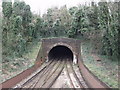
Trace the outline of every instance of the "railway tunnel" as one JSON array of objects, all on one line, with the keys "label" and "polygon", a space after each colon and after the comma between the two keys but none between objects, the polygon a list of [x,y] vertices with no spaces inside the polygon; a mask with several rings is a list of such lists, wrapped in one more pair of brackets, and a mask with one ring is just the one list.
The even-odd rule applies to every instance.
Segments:
[{"label": "railway tunnel", "polygon": [[[36,76],[38,75],[34,73],[38,73],[40,66],[41,68],[42,63],[44,63],[47,59],[51,60],[55,59],[54,60],[64,59],[68,58],[74,62],[76,57],[77,63],[81,71],[82,76],[84,76],[84,79],[85,81],[88,85],[88,87],[93,88],[108,88],[108,86],[95,77],[83,63],[82,61],[81,52],[80,40],[78,40],[67,38],[51,38],[49,39],[42,39],[41,47],[36,58],[36,60],[34,66],[31,67],[24,71],[18,75],[6,81],[1,84],[0,85],[1,86],[3,87],[1,88],[11,88],[16,85],[18,84],[18,86],[22,83],[23,83],[25,82],[21,82],[25,80],[26,83],[27,79],[29,82],[29,79],[31,79],[35,80],[31,77],[35,76]],[[45,68],[41,69],[41,70],[45,70],[43,69]],[[29,75],[34,75],[32,76]],[[38,71],[36,71],[37,69]],[[31,76],[29,77],[27,76]],[[91,82],[92,80],[92,84]]]},{"label": "railway tunnel", "polygon": [[[44,60],[49,60],[47,61],[55,59],[57,60],[62,59],[72,60],[74,63],[75,59],[77,64],[78,61],[77,61],[80,56],[80,41],[75,39],[65,38],[52,38],[50,39],[42,39],[42,51],[43,55],[42,57],[44,57]],[[38,55],[40,57],[42,56]]]},{"label": "railway tunnel", "polygon": [[73,52],[67,47],[63,45],[59,45],[54,47],[53,47],[48,54],[48,59],[50,60],[54,60],[52,59],[57,60],[62,60],[60,59],[64,60],[69,59],[69,60],[73,60]]}]

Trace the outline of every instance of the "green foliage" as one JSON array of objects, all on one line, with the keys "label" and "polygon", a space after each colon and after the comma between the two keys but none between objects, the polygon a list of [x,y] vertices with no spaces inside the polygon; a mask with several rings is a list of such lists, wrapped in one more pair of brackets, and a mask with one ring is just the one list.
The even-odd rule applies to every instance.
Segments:
[{"label": "green foliage", "polygon": [[71,31],[70,29],[67,33],[69,38],[74,38],[75,32],[73,29]]},{"label": "green foliage", "polygon": [[88,38],[91,35],[93,35],[92,37],[94,37],[96,33],[94,34],[93,33],[94,29],[96,31],[94,32],[99,32],[99,35],[102,40],[101,39],[102,46],[101,50],[101,54],[109,55],[112,56],[117,59],[119,55],[118,46],[118,33],[119,27],[118,29],[119,24],[118,20],[118,3],[114,2],[109,2],[103,1],[105,2],[98,2],[98,4],[94,3],[96,2],[91,2],[91,5],[89,6],[82,5],[77,8],[75,7],[70,8],[69,11],[69,12],[72,16],[71,28],[68,32],[68,36],[71,37],[75,38],[75,36],[86,35],[87,35]]},{"label": "green foliage", "polygon": [[14,2],[12,7],[12,2],[2,2],[3,14],[3,19],[4,17],[2,25],[3,30],[2,34],[3,36],[2,40],[3,44],[3,63],[4,61],[6,56],[9,57],[9,56],[14,57],[21,57],[26,50],[26,49],[27,46],[30,38],[32,40],[33,37],[32,36],[33,26],[32,28],[31,22],[32,18],[32,14],[30,10],[30,6],[25,4],[25,2],[21,2],[17,1],[19,2]]},{"label": "green foliage", "polygon": [[98,27],[99,24],[98,21],[99,23],[98,18],[98,11],[99,13],[97,5],[93,2],[91,2],[91,6],[88,10],[87,15],[88,18],[90,23],[89,24],[90,27],[94,27],[95,31],[96,30],[100,29]]},{"label": "green foliage", "polygon": [[71,24],[71,17],[68,11],[66,6],[62,6],[59,10],[57,7],[50,8],[48,9],[46,14],[43,14],[43,19],[42,17],[43,21],[43,25],[42,23],[43,27],[43,31],[46,33],[43,33],[42,37],[55,37],[64,36],[68,36],[67,33],[70,28]]},{"label": "green foliage", "polygon": [[71,7],[69,10],[70,15],[72,15],[73,17],[74,13],[78,10],[78,7]]},{"label": "green foliage", "polygon": [[8,20],[12,13],[12,2],[3,2],[2,4],[3,10],[2,11],[4,15],[4,17],[8,18]]},{"label": "green foliage", "polygon": [[[116,2],[111,3],[110,1],[110,3],[104,2],[100,2],[98,3],[99,5],[99,16],[100,14],[99,19],[99,26],[103,33],[103,37],[102,41],[103,45],[102,49],[102,53],[108,55],[118,58],[118,45],[119,47],[118,42],[118,4],[114,3]],[[114,10],[112,9],[114,6],[115,5],[117,6]],[[108,9],[109,8],[111,9]]]},{"label": "green foliage", "polygon": [[[81,35],[85,33],[87,30],[88,32],[88,24],[89,26],[88,17],[87,19],[86,14],[84,9],[85,9],[84,5],[83,7],[75,8],[73,6],[73,9],[70,8],[70,11],[73,12],[75,13],[73,14],[72,13],[73,17],[71,24],[71,27],[72,31],[75,31],[75,33],[73,33],[74,35],[75,36],[80,34]],[[74,12],[74,9],[76,9],[76,11]],[[72,10],[73,10],[73,11],[72,11]]]},{"label": "green foliage", "polygon": [[14,23],[14,27],[16,28],[20,28],[22,24],[22,17],[21,16],[17,16],[13,19],[15,20]]},{"label": "green foliage", "polygon": [[15,15],[18,16],[16,15],[22,16],[24,11],[25,6],[26,6],[25,2],[14,2],[13,5],[13,11],[14,15]]},{"label": "green foliage", "polygon": [[31,23],[32,14],[30,10],[30,6],[28,5],[26,5],[24,9],[23,18],[23,23],[22,23],[25,28],[27,27],[29,23]]},{"label": "green foliage", "polygon": [[36,20],[34,33],[34,38],[39,38],[40,36],[44,36],[44,32],[42,28],[43,28],[43,22],[41,18],[37,18]]},{"label": "green foliage", "polygon": [[[35,40],[37,40],[41,38],[50,37],[58,37],[63,36],[67,37],[74,38],[82,36],[85,36],[91,39],[93,39],[89,37],[94,37],[94,35],[99,35],[100,39],[100,41],[98,41],[102,43],[101,53],[103,54],[110,55],[114,57],[118,57],[119,56],[118,51],[119,53],[118,46],[118,32],[119,26],[118,21],[119,23],[118,12],[118,3],[114,2],[100,2],[96,3],[92,1],[90,5],[85,5],[75,6],[68,9],[67,9],[66,5],[65,5],[60,8],[55,7],[51,8],[48,9],[46,14],[45,14],[41,17],[38,15],[32,14],[31,10],[29,5],[26,5],[26,3],[22,1],[18,1],[13,3],[9,2],[2,2],[2,7],[4,19],[2,24],[3,34],[3,41],[2,39],[3,45],[3,55],[19,56],[21,57],[24,51],[25,52],[26,52],[26,48],[29,43]],[[95,33],[98,32],[98,34]]]}]

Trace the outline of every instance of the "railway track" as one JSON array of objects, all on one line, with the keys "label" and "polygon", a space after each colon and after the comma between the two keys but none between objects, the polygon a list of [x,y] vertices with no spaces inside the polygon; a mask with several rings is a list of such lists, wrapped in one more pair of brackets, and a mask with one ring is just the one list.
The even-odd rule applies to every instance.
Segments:
[{"label": "railway track", "polygon": [[[60,82],[58,79],[61,74],[61,73],[66,72],[66,77],[68,78],[67,81],[69,83],[69,87],[66,88],[72,88],[76,89],[79,88],[79,89],[82,88],[87,89],[89,88],[85,81],[80,72],[80,69],[78,65],[73,65],[72,60],[68,59],[70,58],[66,58],[64,59],[55,59],[51,60],[48,62],[44,62],[38,70],[37,70],[31,75],[25,79],[23,80],[19,83],[13,87],[13,89],[20,88],[58,88],[56,87],[55,87],[55,83],[59,83],[58,86],[61,83],[64,83],[62,82]],[[58,87],[60,88],[64,88],[66,87]]]},{"label": "railway track", "polygon": [[[62,59],[55,59],[48,61],[50,62],[45,62],[33,73],[19,83],[12,87],[11,87],[12,89],[21,88],[21,89],[28,88],[34,88],[32,89],[36,88],[69,88],[78,89],[82,88],[86,89],[90,88],[89,84],[86,80],[85,78],[85,81],[83,76],[82,78],[80,67],[79,69],[79,65],[73,65],[72,60],[68,59],[69,58],[66,58]],[[67,87],[66,87],[66,83],[63,82],[66,81],[67,83]],[[59,78],[62,77],[63,74],[63,78]]]},{"label": "railway track", "polygon": [[[35,83],[35,78],[36,80],[38,76],[42,73],[48,68],[50,64],[52,64],[53,61],[52,60],[47,63],[45,61],[38,70],[35,71],[37,72],[35,72],[31,75],[25,79],[23,80],[12,88],[22,88],[26,87],[27,89],[27,85],[31,86],[29,85],[34,83],[33,82]],[[37,81],[38,81],[38,80],[37,79]],[[31,84],[31,82],[32,82],[32,83]]]},{"label": "railway track", "polygon": [[88,88],[79,70],[79,69],[78,65],[73,65],[71,60],[67,59],[66,68],[67,74],[70,80],[70,81],[72,88]]},{"label": "railway track", "polygon": [[25,80],[21,82],[12,88],[50,88],[53,84],[54,82],[60,74],[64,67],[65,61],[63,60],[51,60],[47,63],[43,63],[43,64],[39,70]]},{"label": "railway track", "polygon": [[67,76],[69,79],[70,87],[68,88],[87,88],[87,86],[83,78],[82,79],[82,75],[80,73],[79,69],[77,65],[73,65],[71,59],[70,61],[67,57],[67,59],[51,60],[50,61],[46,63],[45,61],[40,68],[33,74],[31,75],[26,79],[20,82],[20,83],[13,87],[14,89],[17,88],[54,88],[54,86],[53,86],[55,82],[56,81],[63,70],[64,69],[66,70]]}]

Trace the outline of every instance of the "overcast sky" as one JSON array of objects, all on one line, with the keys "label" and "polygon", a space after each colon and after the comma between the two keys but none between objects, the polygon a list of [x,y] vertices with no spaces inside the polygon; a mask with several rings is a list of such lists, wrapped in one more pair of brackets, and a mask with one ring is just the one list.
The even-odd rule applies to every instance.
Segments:
[{"label": "overcast sky", "polygon": [[[24,1],[31,6],[31,8],[32,12],[39,13],[40,11],[41,14],[45,13],[48,8],[53,7],[55,6],[60,7],[64,5],[67,5],[68,8],[72,6],[75,6],[81,3],[82,4],[86,2],[90,2],[90,0],[21,0]],[[91,0],[94,1],[99,1],[97,0]]]}]

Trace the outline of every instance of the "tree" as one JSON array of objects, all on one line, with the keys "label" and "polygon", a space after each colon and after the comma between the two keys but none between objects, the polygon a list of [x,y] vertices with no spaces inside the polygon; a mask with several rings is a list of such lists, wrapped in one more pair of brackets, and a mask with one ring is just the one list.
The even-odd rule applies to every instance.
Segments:
[{"label": "tree", "polygon": [[99,26],[98,19],[98,8],[95,2],[91,2],[91,7],[90,7],[88,12],[87,10],[87,16],[89,20],[90,23],[89,24],[90,27],[94,27],[92,29],[94,28],[94,30],[98,30],[98,24]]},{"label": "tree", "polygon": [[7,57],[11,56],[13,57],[17,56],[21,57],[24,51],[25,53],[26,49],[26,48],[28,44],[27,44],[29,40],[33,37],[31,36],[32,34],[33,26],[31,24],[32,18],[32,14],[30,8],[30,6],[25,4],[25,2],[24,2],[16,1],[18,2],[14,2],[12,7],[12,2],[2,2],[3,12],[2,10],[3,14],[3,19],[4,17],[2,25],[3,31],[3,39],[2,37],[3,45],[3,56],[6,55],[7,55]]},{"label": "tree", "polygon": [[84,10],[85,7],[83,5],[81,8],[80,6],[76,12],[75,12],[72,18],[72,20],[71,27],[72,25],[71,30],[75,32],[75,34],[74,32],[75,36],[80,34],[80,35],[84,34],[84,31],[85,33],[88,29],[88,24],[89,24],[85,13]]},{"label": "tree", "polygon": [[2,6],[3,10],[2,10],[4,17],[7,17],[5,18],[9,19],[12,13],[12,2],[2,2]]},{"label": "tree", "polygon": [[[119,52],[118,49],[118,30],[119,32],[118,23],[118,4],[117,4],[114,2],[110,3],[109,1],[109,3],[105,2],[100,2],[98,3],[99,7],[99,26],[102,31],[103,35],[102,43],[103,43],[102,51],[103,53],[104,54],[115,57],[118,57],[119,54],[117,53]],[[117,7],[114,7],[115,6]]]},{"label": "tree", "polygon": [[37,38],[41,36],[43,37],[44,36],[44,32],[42,28],[43,28],[43,20],[41,18],[37,18],[36,21],[35,25],[34,38]]},{"label": "tree", "polygon": [[68,10],[71,16],[73,16],[78,9],[78,7],[74,7],[76,6],[69,8],[69,10]]}]

